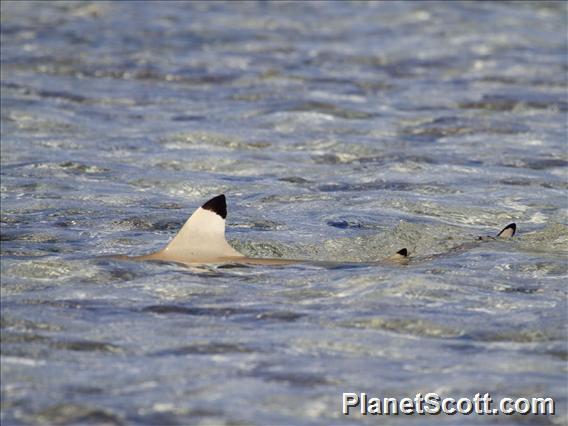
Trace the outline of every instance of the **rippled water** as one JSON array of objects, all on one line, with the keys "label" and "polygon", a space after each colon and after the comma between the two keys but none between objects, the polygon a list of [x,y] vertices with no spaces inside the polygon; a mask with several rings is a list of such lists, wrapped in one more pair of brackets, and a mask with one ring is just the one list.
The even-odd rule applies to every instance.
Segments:
[{"label": "rippled water", "polygon": [[[566,289],[568,242],[566,3],[530,2],[475,3],[443,2],[324,3],[2,2],[1,146],[2,280],[2,424],[347,424],[406,423],[408,418],[343,417],[340,410],[341,392],[366,392],[375,396],[403,397],[429,391],[454,398],[488,392],[495,398],[549,396],[557,400],[555,417],[420,417],[418,423],[519,423],[564,424],[567,420],[567,306]],[[289,257],[352,262],[344,266],[212,267],[196,271],[173,265],[111,261],[99,256],[114,253],[142,254],[162,247],[197,206],[223,191],[229,200],[228,237],[235,246],[251,256]],[[497,232],[510,221],[518,223],[518,237],[507,241],[488,241],[464,251],[451,248]],[[414,258],[407,267],[356,265],[384,257],[405,246]]]}]

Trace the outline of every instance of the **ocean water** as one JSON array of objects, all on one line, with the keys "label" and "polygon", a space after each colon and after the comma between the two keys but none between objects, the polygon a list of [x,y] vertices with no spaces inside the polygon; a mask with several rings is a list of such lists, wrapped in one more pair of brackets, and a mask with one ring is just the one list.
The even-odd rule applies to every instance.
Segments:
[{"label": "ocean water", "polygon": [[[567,4],[563,2],[246,2],[1,2],[1,425],[48,424],[347,425],[370,424],[566,424],[568,400],[567,277],[568,273]],[[105,259],[108,254],[141,254],[162,248],[197,206],[219,193],[226,193],[229,211],[227,237],[235,247],[254,257],[289,257],[340,262],[330,267],[306,264],[275,267],[206,267],[194,270],[171,264],[138,263]],[[341,411],[342,392],[362,392],[381,397],[412,397],[419,392],[457,398],[487,392],[493,397],[554,397],[555,416],[344,416]],[[489,241],[456,251],[481,235],[494,235],[511,221],[518,223],[518,235],[511,240]],[[384,257],[404,246],[412,256],[407,266],[365,264]]]}]

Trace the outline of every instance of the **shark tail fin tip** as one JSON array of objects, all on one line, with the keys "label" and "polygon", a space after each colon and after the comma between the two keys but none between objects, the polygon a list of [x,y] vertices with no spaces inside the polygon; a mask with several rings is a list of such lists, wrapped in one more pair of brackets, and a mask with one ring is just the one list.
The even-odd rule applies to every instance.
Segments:
[{"label": "shark tail fin tip", "polygon": [[516,223],[511,223],[504,228],[498,233],[497,237],[500,238],[510,238],[514,236],[516,232]]},{"label": "shark tail fin tip", "polygon": [[403,248],[399,250],[396,253],[385,259],[383,260],[388,263],[406,264],[409,260],[409,253],[407,249]]}]

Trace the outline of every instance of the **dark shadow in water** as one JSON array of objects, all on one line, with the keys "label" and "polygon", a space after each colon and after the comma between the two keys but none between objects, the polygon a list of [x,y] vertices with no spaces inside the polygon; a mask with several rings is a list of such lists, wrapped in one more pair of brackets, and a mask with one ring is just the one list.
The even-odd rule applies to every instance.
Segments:
[{"label": "dark shadow in water", "polygon": [[178,314],[198,316],[227,317],[237,315],[249,315],[258,313],[258,310],[243,308],[234,308],[226,307],[222,308],[210,307],[189,307],[177,305],[152,305],[143,308],[141,311],[159,314]]},{"label": "dark shadow in water", "polygon": [[172,314],[177,314],[194,316],[215,317],[220,317],[224,318],[231,317],[238,319],[238,317],[246,316],[246,321],[264,321],[287,322],[293,322],[306,316],[306,314],[287,311],[265,311],[257,309],[225,307],[189,307],[177,305],[151,305],[141,309],[141,312],[165,315]]},{"label": "dark shadow in water", "polygon": [[118,416],[106,410],[84,406],[72,403],[60,403],[48,407],[35,413],[32,418],[33,423],[40,424],[65,425],[91,424],[96,425],[122,425],[126,423]]},{"label": "dark shadow in water", "polygon": [[253,348],[240,344],[214,342],[212,343],[208,343],[188,345],[169,349],[162,350],[152,353],[151,356],[173,356],[196,355],[230,354],[239,353],[249,353],[260,352]]},{"label": "dark shadow in water", "polygon": [[568,111],[568,102],[553,95],[548,96],[541,93],[529,94],[488,95],[484,95],[480,101],[473,101],[461,103],[458,108],[467,109],[478,109],[494,111],[511,111],[517,108],[540,109],[556,109],[562,112]]},{"label": "dark shadow in water", "polygon": [[98,352],[115,353],[119,353],[123,352],[122,348],[116,345],[110,343],[94,341],[83,340],[67,341],[54,341],[49,344],[55,349],[74,351],[85,352]]},{"label": "dark shadow in water", "polygon": [[272,382],[279,382],[288,384],[297,387],[308,388],[312,388],[317,386],[321,386],[337,384],[336,382],[327,378],[323,375],[301,371],[278,371],[271,371],[269,366],[262,366],[250,372],[243,373],[242,376],[249,377],[260,378],[265,381]]}]

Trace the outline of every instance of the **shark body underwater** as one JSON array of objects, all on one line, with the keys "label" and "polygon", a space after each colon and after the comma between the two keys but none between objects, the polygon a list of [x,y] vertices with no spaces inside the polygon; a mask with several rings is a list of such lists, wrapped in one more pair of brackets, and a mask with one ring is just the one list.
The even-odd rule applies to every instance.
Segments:
[{"label": "shark body underwater", "polygon": [[[224,193],[211,199],[198,208],[187,220],[175,237],[160,251],[146,255],[136,256],[117,255],[111,258],[122,260],[171,262],[187,266],[208,265],[286,265],[304,263],[323,265],[341,264],[341,262],[327,262],[296,259],[270,258],[259,258],[249,257],[235,250],[227,241],[225,237],[225,228],[227,213],[226,199]],[[391,256],[374,262],[364,262],[368,265],[377,264],[405,264],[409,262],[409,256],[407,248],[402,248]],[[515,234],[517,224],[511,223],[500,231],[496,237],[479,237],[479,240],[510,238]],[[457,249],[468,249],[472,244],[467,244],[455,248]]]}]

